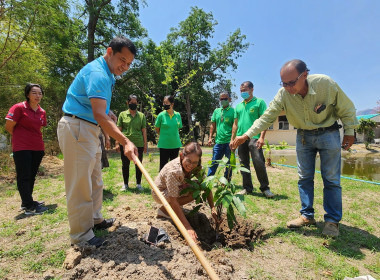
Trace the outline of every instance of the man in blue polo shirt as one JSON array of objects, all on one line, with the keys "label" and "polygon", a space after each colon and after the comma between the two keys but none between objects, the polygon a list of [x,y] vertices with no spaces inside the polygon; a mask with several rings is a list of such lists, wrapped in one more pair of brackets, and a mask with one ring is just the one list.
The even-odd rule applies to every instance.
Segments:
[{"label": "man in blue polo shirt", "polygon": [[123,135],[112,120],[113,115],[110,108],[112,89],[115,83],[114,75],[120,75],[128,70],[136,54],[136,48],[130,40],[122,36],[118,36],[111,41],[105,55],[91,62],[81,69],[70,86],[62,109],[64,114],[58,124],[57,132],[60,147],[64,157],[64,171],[68,216],[70,228],[70,238],[72,244],[85,241],[94,246],[99,247],[106,243],[103,238],[95,237],[93,229],[104,229],[113,225],[115,219],[104,219],[101,213],[103,194],[103,183],[101,175],[101,151],[99,138],[100,128],[111,137],[124,146],[124,153],[129,159],[134,161],[137,154],[137,147]]}]

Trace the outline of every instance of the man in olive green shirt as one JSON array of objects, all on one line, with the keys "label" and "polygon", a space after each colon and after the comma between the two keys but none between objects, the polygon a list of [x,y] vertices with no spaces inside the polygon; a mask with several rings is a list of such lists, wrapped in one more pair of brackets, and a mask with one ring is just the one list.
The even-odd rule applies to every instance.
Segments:
[{"label": "man in olive green shirt", "polygon": [[[241,96],[244,100],[236,106],[232,131],[231,144],[236,135],[240,136],[248,130],[256,119],[258,119],[265,111],[267,107],[264,100],[253,95],[254,87],[251,81],[246,81],[240,85]],[[275,195],[270,191],[268,178],[265,164],[265,160],[262,148],[264,141],[266,130],[256,135],[246,141],[239,147],[238,152],[240,163],[250,171],[250,154],[260,186],[260,190],[266,198],[271,198]],[[243,180],[243,186],[244,190],[240,194],[251,194],[254,189],[252,181],[251,173],[242,171],[241,173]]]},{"label": "man in olive green shirt", "polygon": [[[229,145],[231,137],[233,123],[234,121],[234,109],[230,105],[231,100],[229,92],[222,92],[219,97],[222,107],[214,110],[211,120],[210,130],[208,144],[211,147],[212,143],[214,131],[216,132],[215,143],[213,150],[212,164],[209,168],[207,176],[211,176],[214,175],[218,167],[218,163],[215,162],[215,160],[221,160],[225,155],[228,159],[227,165],[229,162],[231,151]],[[224,175],[225,178],[230,181],[231,179],[231,169],[226,168]]]},{"label": "man in olive green shirt", "polygon": [[[296,148],[299,179],[298,184],[301,202],[301,217],[287,223],[287,227],[294,228],[316,224],[313,205],[314,195],[314,185],[315,159],[318,151],[320,155],[321,170],[324,186],[324,208],[326,212],[324,216],[325,224],[322,234],[330,236],[339,236],[338,224],[342,217],[342,203],[340,179],[341,167],[341,147],[347,151],[354,142],[354,130],[358,124],[353,103],[340,88],[337,83],[327,76],[318,74],[308,75],[309,70],[304,62],[297,59],[285,63],[280,72],[282,88],[278,92],[266,111],[259,119],[255,121],[251,128],[242,135],[234,140],[232,147],[235,148],[254,135],[267,128],[273,123],[281,112],[285,111],[288,120],[297,130]],[[338,119],[343,123],[344,133],[342,144],[340,142]]]}]

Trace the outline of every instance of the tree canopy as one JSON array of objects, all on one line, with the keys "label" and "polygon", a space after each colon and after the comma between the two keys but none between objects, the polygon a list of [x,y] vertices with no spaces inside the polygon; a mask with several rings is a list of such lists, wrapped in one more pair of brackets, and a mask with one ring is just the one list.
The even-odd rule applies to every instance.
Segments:
[{"label": "tree canopy", "polygon": [[27,82],[40,83],[46,92],[41,105],[47,112],[48,126],[43,133],[46,140],[56,141],[56,125],[62,114],[61,109],[69,86],[78,71],[87,63],[103,54],[110,40],[116,35],[120,34],[133,39],[138,49],[138,53],[131,69],[122,76],[118,77],[112,100],[111,107],[117,114],[127,109],[125,101],[130,94],[138,95],[140,103],[139,109],[146,114],[148,122],[148,140],[155,142],[154,123],[157,114],[162,111],[163,96],[171,95],[175,96],[175,110],[181,113],[184,125],[181,134],[184,139],[199,138],[199,129],[193,129],[197,123],[203,133],[213,111],[219,104],[218,96],[221,91],[231,91],[230,72],[235,70],[237,66],[236,61],[249,47],[245,37],[238,29],[234,31],[222,42],[214,42],[213,37],[217,23],[212,14],[195,7],[191,8],[189,16],[170,31],[165,40],[157,44],[148,37],[148,33],[139,20],[139,11],[146,1],[130,0],[123,0],[115,2],[108,0],[85,0],[74,6],[68,0],[47,0],[43,1],[29,0],[5,0],[0,2],[0,78],[1,115],[5,116],[11,105],[24,100],[23,89]]}]

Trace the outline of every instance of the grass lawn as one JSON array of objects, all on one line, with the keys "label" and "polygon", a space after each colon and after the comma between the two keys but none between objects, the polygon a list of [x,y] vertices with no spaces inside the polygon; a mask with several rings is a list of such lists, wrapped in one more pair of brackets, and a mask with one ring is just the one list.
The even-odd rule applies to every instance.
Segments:
[{"label": "grass lawn", "polygon": [[[323,203],[322,199],[323,187],[320,173],[315,175],[315,198],[314,205],[316,213],[317,226],[294,230],[286,229],[286,221],[298,217],[300,205],[297,183],[297,173],[295,169],[283,167],[268,167],[268,173],[271,190],[277,196],[273,199],[266,199],[258,190],[258,181],[252,168],[255,190],[254,194],[245,198],[248,219],[252,219],[261,224],[265,231],[264,239],[252,251],[242,250],[235,252],[225,248],[232,258],[237,256],[236,265],[240,264],[250,279],[288,279],[289,274],[298,279],[342,279],[346,276],[353,277],[369,274],[375,278],[380,280],[380,216],[379,212],[380,186],[350,180],[342,179],[344,215],[340,227],[341,234],[337,239],[326,238],[321,235],[323,224]],[[50,209],[47,213],[38,216],[26,217],[19,211],[20,200],[12,170],[0,177],[0,265],[0,279],[19,279],[24,278],[41,279],[46,271],[52,272],[59,280],[64,271],[62,267],[66,251],[70,246],[68,235],[68,227],[62,163],[56,158],[45,159],[41,168],[45,175],[37,177],[34,194],[35,200],[43,200]],[[110,167],[103,170],[104,192],[103,215],[110,218],[112,209],[124,206],[127,202],[131,208],[145,207],[155,212],[155,204],[150,194],[150,189],[147,181],[143,179],[144,192],[139,193],[135,190],[134,167],[131,166],[130,183],[131,189],[123,193],[119,191],[122,183],[121,162],[118,154],[112,152],[109,156]],[[153,154],[144,156],[143,164],[154,180],[158,172],[159,156]],[[211,160],[211,148],[204,148],[203,164]],[[233,182],[241,187],[241,176],[234,174]]]}]

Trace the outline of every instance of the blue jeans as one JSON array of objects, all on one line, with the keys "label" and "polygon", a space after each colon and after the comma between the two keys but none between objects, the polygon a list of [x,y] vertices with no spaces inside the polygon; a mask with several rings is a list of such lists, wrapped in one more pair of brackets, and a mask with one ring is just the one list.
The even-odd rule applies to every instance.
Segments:
[{"label": "blue jeans", "polygon": [[326,213],[324,216],[325,221],[337,223],[342,219],[342,198],[340,181],[341,165],[341,146],[339,130],[329,130],[325,131],[298,131],[296,145],[298,171],[299,179],[298,184],[302,208],[300,214],[309,219],[314,217],[314,210],[313,206],[314,198],[314,185],[315,161],[317,152],[319,152],[321,165],[320,167],[324,186],[323,193],[323,205]]},{"label": "blue jeans", "polygon": [[[228,159],[228,165],[230,161],[230,159],[231,151],[229,147],[229,143],[225,143],[227,144],[215,144],[213,148],[213,156],[212,158],[213,162],[211,166],[209,168],[207,176],[209,176],[214,175],[218,167],[218,163],[214,162],[216,160],[221,160],[225,155]],[[229,175],[229,170],[227,167],[224,174],[224,177],[230,181],[231,179]]]}]

